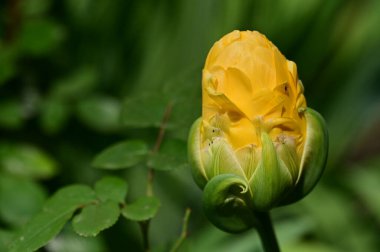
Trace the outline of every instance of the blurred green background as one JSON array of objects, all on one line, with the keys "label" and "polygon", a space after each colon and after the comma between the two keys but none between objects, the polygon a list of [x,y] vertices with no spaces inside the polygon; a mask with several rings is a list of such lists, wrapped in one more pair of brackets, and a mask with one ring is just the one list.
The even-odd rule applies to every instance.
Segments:
[{"label": "blurred green background", "polygon": [[[380,28],[380,2],[375,0],[339,0],[325,1],[281,0],[259,1],[237,0],[112,0],[61,0],[3,0],[0,6],[0,251],[6,251],[5,247],[14,233],[38,211],[47,197],[61,187],[73,183],[92,184],[104,175],[115,175],[125,179],[129,183],[128,201],[145,194],[147,170],[146,165],[140,164],[125,170],[107,171],[96,169],[91,164],[95,156],[106,147],[123,140],[140,139],[153,147],[166,106],[172,104],[173,110],[167,126],[165,138],[156,163],[154,191],[161,201],[161,209],[151,223],[150,237],[153,251],[166,251],[179,235],[186,206],[192,209],[189,225],[189,235],[180,251],[200,252],[207,251],[229,252],[262,251],[255,230],[237,236],[224,233],[211,226],[205,218],[201,208],[201,192],[192,180],[186,161],[186,138],[190,125],[201,114],[201,70],[208,51],[216,40],[232,30],[257,30],[265,34],[287,58],[297,63],[299,75],[304,84],[308,105],[321,113],[326,119],[330,135],[330,148],[328,166],[322,180],[311,194],[299,203],[272,211],[276,229],[283,251],[380,251]],[[142,251],[141,237],[137,223],[120,219],[117,224],[94,238],[83,238],[75,234],[69,225],[41,251],[61,252],[66,251]]]}]

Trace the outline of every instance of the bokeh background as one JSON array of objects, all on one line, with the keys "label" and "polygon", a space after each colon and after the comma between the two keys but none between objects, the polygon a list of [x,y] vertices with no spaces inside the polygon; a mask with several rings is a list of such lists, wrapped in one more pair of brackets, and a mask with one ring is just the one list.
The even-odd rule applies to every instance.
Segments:
[{"label": "bokeh background", "polygon": [[[275,228],[284,251],[380,251],[380,2],[375,0],[308,0],[280,0],[260,1],[238,0],[95,0],[2,0],[0,4],[0,251],[6,251],[5,247],[14,233],[38,211],[47,197],[61,187],[73,183],[92,184],[104,175],[115,175],[126,179],[129,185],[128,201],[145,194],[147,169],[144,163],[125,170],[109,171],[95,169],[91,164],[95,156],[105,148],[119,141],[131,139],[141,139],[153,146],[158,133],[158,128],[167,104],[173,104],[173,109],[160,153],[161,157],[155,176],[154,191],[161,201],[161,208],[151,223],[150,237],[153,251],[166,251],[179,236],[185,209],[190,206],[192,212],[189,223],[189,235],[180,251],[200,252],[207,251],[229,252],[262,251],[255,230],[239,235],[226,234],[211,226],[205,218],[201,208],[201,193],[192,180],[186,160],[186,138],[190,125],[201,114],[201,70],[208,51],[216,40],[232,30],[257,30],[265,34],[287,58],[297,62],[299,75],[304,84],[308,105],[321,113],[326,119],[330,136],[330,147],[328,165],[321,181],[313,192],[303,200],[293,205],[273,210]],[[121,218],[117,224],[94,238],[84,238],[74,234],[70,224],[41,251],[61,252],[134,251],[142,251],[140,231],[136,223]]]}]

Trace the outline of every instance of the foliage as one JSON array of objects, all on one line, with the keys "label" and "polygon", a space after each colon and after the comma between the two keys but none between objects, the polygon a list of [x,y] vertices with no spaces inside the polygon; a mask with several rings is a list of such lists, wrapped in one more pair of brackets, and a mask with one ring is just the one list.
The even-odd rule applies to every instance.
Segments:
[{"label": "foliage", "polygon": [[[234,29],[260,31],[276,44],[288,59],[295,61],[305,88],[308,106],[320,112],[326,119],[330,135],[330,150],[327,170],[315,191],[299,203],[273,211],[275,227],[284,251],[376,251],[380,244],[377,236],[380,230],[380,196],[377,187],[380,176],[379,113],[380,91],[380,35],[378,31],[380,3],[374,0],[358,1],[302,1],[196,0],[192,1],[150,0],[132,1],[40,0],[4,1],[0,9],[0,251],[32,251],[43,246],[46,251],[120,251],[127,246],[132,251],[143,251],[144,229],[149,222],[149,241],[152,251],[168,251],[175,245],[181,251],[260,251],[259,241],[254,230],[237,237],[224,233],[209,224],[203,215],[200,203],[200,191],[193,182],[186,161],[186,140],[190,125],[201,113],[201,71],[208,50],[217,39]],[[189,236],[180,233],[186,207],[192,208],[188,229]]]}]

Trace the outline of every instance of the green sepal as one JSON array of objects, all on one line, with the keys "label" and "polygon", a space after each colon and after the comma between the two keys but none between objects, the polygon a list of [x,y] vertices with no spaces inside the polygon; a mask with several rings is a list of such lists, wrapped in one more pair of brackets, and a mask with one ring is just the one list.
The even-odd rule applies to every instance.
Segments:
[{"label": "green sepal", "polygon": [[307,124],[306,133],[306,140],[300,164],[300,174],[295,189],[281,204],[289,204],[299,200],[308,194],[314,187],[320,178],[325,168],[328,151],[328,134],[325,122],[322,116],[318,112],[308,107],[304,112]]},{"label": "green sepal", "polygon": [[292,181],[294,185],[296,181],[297,181],[299,172],[299,159],[297,155],[295,142],[291,139],[284,138],[283,140],[278,143],[277,142],[276,149],[277,153],[280,164],[288,169],[292,177]]},{"label": "green sepal", "polygon": [[188,140],[188,157],[191,168],[191,172],[194,179],[198,186],[203,189],[207,182],[207,179],[204,167],[202,163],[201,150],[201,132],[202,118],[198,118],[193,124],[190,130]]},{"label": "green sepal", "polygon": [[247,182],[242,178],[233,174],[223,174],[214,177],[209,181],[204,189],[203,196],[203,203],[204,211],[209,220],[216,226],[222,230],[231,233],[240,233],[254,226],[257,221],[254,214],[252,206],[252,199]]},{"label": "green sepal", "polygon": [[206,175],[209,179],[215,176],[223,174],[234,174],[245,178],[245,174],[238,160],[234,151],[229,143],[225,139],[221,138],[214,138],[207,150],[202,152],[203,158],[203,164],[205,169]]},{"label": "green sepal", "polygon": [[240,164],[242,170],[245,174],[248,179],[251,178],[256,168],[259,161],[258,158],[260,156],[256,149],[254,145],[248,145],[244,147],[239,149],[234,153],[236,153],[236,157],[237,159]]},{"label": "green sepal", "polygon": [[276,150],[270,137],[265,131],[261,133],[262,150],[261,159],[254,173],[250,182],[250,186],[253,197],[253,204],[256,211],[268,211],[277,204],[280,199],[292,184],[292,178],[290,173],[286,166],[279,162],[278,159]]}]

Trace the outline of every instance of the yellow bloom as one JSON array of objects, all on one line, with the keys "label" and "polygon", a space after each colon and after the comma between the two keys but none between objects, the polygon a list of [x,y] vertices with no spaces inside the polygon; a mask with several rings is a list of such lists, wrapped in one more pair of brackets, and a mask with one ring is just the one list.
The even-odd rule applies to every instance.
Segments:
[{"label": "yellow bloom", "polygon": [[[219,204],[226,205],[223,196],[229,199],[227,187],[234,187],[237,183],[241,189],[238,197],[244,196],[244,205],[256,211],[266,211],[273,207],[298,200],[308,193],[315,185],[323,171],[327,155],[327,133],[323,119],[318,113],[307,107],[302,82],[298,79],[296,63],[286,59],[277,48],[263,35],[255,31],[233,31],[215,43],[209,53],[203,70],[202,85],[202,118],[194,123],[189,136],[189,157],[194,178],[198,185],[205,190],[206,212]],[[220,223],[216,225],[227,230],[240,230],[240,228],[230,227]],[[214,223],[218,223],[214,214],[207,214]]]},{"label": "yellow bloom", "polygon": [[259,131],[264,130],[268,132],[274,142],[284,135],[291,136],[296,143],[298,151],[302,150],[306,126],[305,119],[299,109],[306,108],[306,102],[304,97],[302,84],[298,79],[296,66],[294,62],[288,61],[272,43],[263,35],[255,31],[247,31],[243,32],[233,31],[214,44],[207,58],[203,73],[202,87],[203,95],[203,108],[202,115],[204,132],[202,136],[204,144],[214,136],[208,133],[207,127],[223,128],[223,133],[236,151],[250,145],[261,146]]},{"label": "yellow bloom", "polygon": [[[286,59],[277,48],[263,35],[255,31],[233,31],[214,44],[208,55],[203,72],[202,85],[203,97],[202,126],[201,130],[202,148],[207,148],[207,145],[211,145],[218,136],[223,136],[232,147],[237,155],[243,155],[248,151],[256,152],[262,147],[261,138],[262,131],[267,132],[274,143],[285,141],[292,142],[296,147],[297,156],[302,154],[305,136],[306,122],[302,112],[306,106],[302,83],[298,80],[297,69],[295,63]],[[252,175],[253,169],[243,169],[248,179]]]}]

